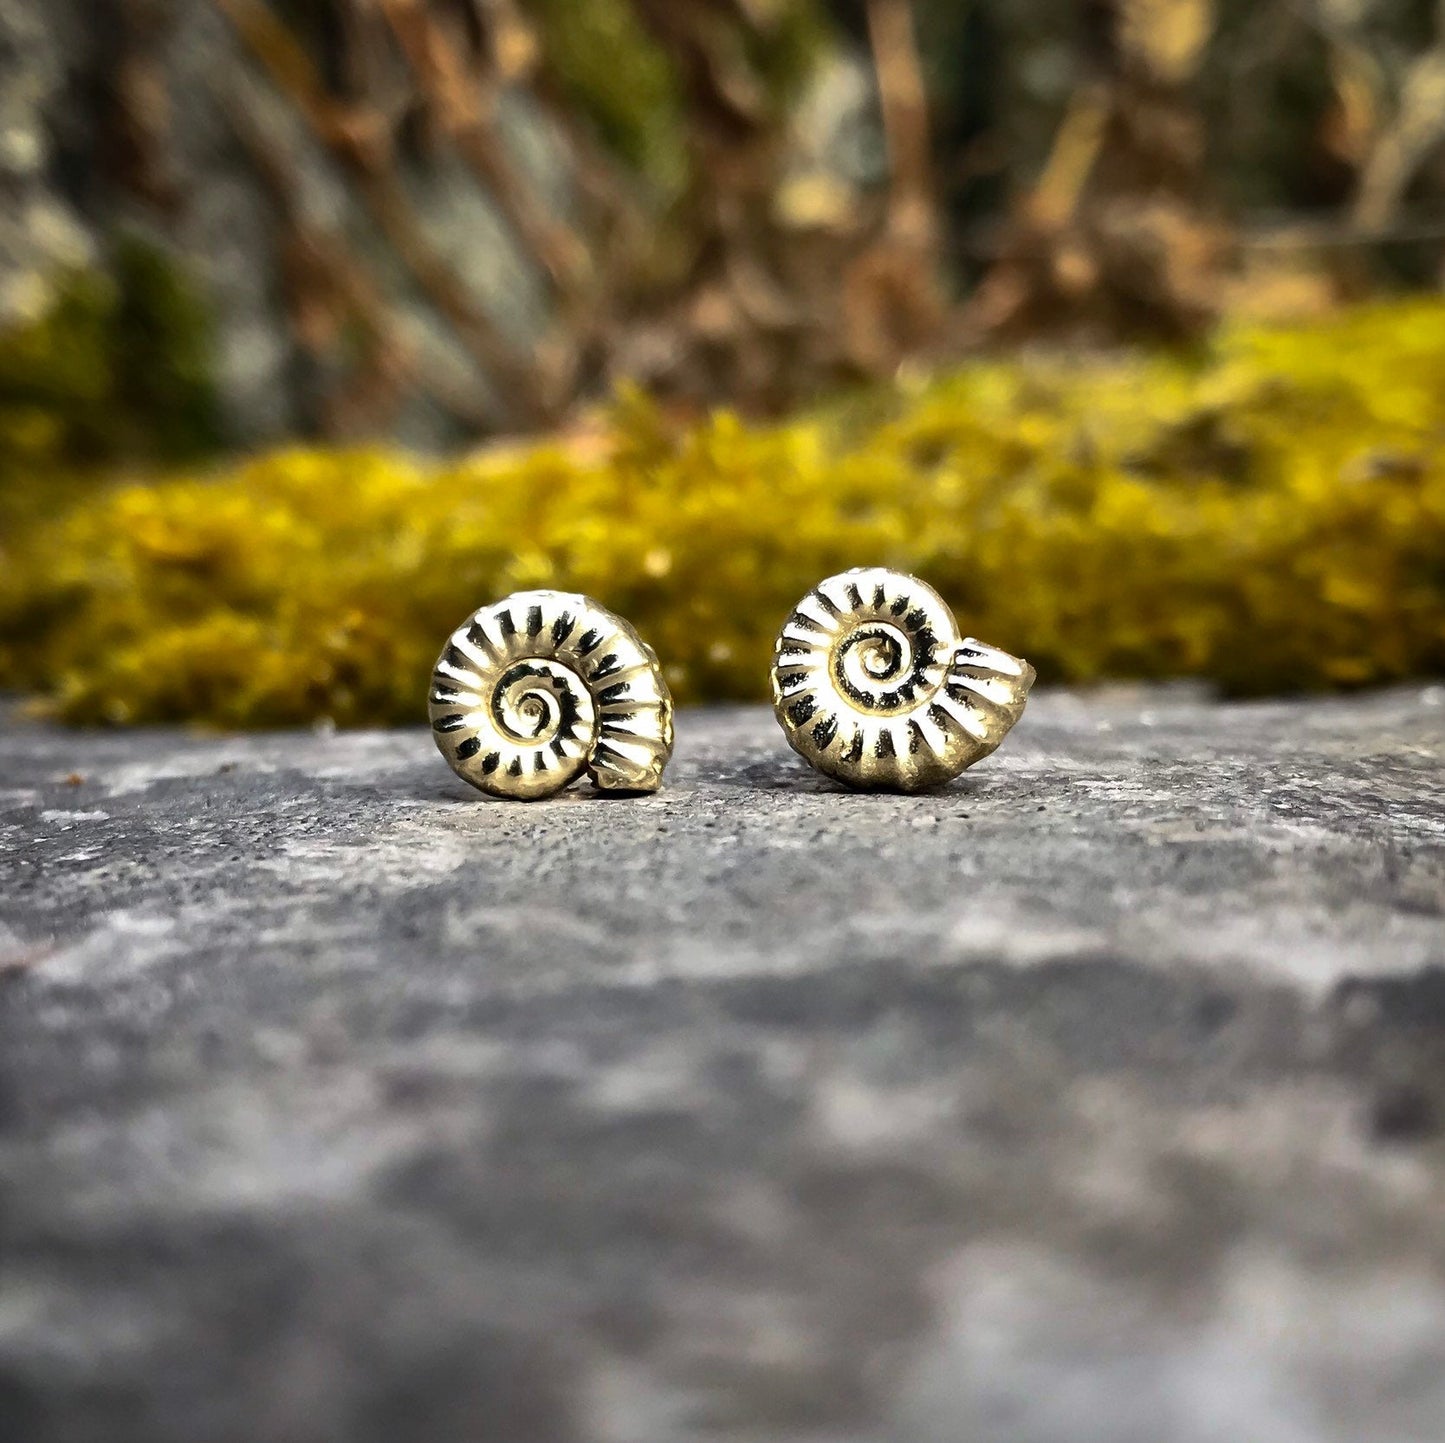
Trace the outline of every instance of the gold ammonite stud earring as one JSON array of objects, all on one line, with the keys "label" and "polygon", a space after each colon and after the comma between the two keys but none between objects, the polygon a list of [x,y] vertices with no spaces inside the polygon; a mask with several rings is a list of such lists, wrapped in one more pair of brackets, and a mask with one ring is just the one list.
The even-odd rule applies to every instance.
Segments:
[{"label": "gold ammonite stud earring", "polygon": [[433,734],[441,753],[460,777],[484,791],[503,798],[536,799],[562,790],[585,770],[599,789],[609,792],[656,792],[673,746],[673,703],[656,655],[630,624],[581,594],[539,590],[517,593],[477,611],[450,635],[432,675],[429,709]]},{"label": "gold ammonite stud earring", "polygon": [[912,576],[882,568],[859,568],[824,580],[800,601],[777,637],[772,672],[775,712],[791,746],[815,768],[854,787],[916,792],[940,786],[994,750],[1021,715],[1036,672],[1027,662],[972,639],[960,638],[952,612],[932,588]]}]

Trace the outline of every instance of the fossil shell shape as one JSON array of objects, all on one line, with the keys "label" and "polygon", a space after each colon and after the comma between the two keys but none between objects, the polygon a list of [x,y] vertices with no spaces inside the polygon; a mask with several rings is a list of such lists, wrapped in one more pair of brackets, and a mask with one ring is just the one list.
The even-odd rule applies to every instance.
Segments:
[{"label": "fossil shell shape", "polygon": [[584,595],[548,590],[521,592],[477,611],[450,636],[432,675],[428,704],[434,738],[448,763],[464,780],[495,796],[525,800],[547,796],[569,785],[585,770],[600,790],[626,792],[656,792],[673,746],[673,704],[655,654],[628,623]]},{"label": "fossil shell shape", "polygon": [[791,746],[815,768],[852,786],[913,792],[940,786],[994,750],[1022,713],[1036,672],[1028,663],[975,640],[959,638],[953,614],[932,587],[911,576],[884,568],[859,568],[824,580],[800,602],[777,636],[772,673],[775,712]]}]

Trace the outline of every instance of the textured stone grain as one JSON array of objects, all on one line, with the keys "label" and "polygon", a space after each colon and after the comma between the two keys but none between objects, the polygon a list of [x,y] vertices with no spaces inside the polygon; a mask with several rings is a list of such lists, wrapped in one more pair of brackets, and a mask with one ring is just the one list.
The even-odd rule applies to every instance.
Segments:
[{"label": "textured stone grain", "polygon": [[918,798],[846,794],[804,769],[761,710],[683,713],[667,787],[654,798],[494,803],[452,778],[424,732],[234,737],[63,732],[12,724],[0,737],[0,1439],[63,1443],[778,1443],[1207,1443],[1214,1441],[1437,1443],[1445,1433],[1445,693],[1430,687],[1353,700],[1219,706],[1185,690],[1039,696],[1001,751],[943,792]]}]

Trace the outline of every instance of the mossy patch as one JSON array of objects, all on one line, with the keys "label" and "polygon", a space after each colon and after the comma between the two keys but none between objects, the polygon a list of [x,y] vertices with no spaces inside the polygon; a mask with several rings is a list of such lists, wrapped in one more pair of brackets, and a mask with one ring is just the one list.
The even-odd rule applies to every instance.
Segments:
[{"label": "mossy patch", "polygon": [[593,124],[606,145],[664,196],[674,197],[684,186],[687,169],[680,81],[664,50],[649,36],[632,7],[623,0],[527,0],[540,29],[544,47],[568,97]]},{"label": "mossy patch", "polygon": [[0,334],[0,521],[11,521],[46,504],[39,477],[51,490],[65,478],[123,457],[173,463],[191,460],[214,449],[219,439],[218,405],[211,367],[211,330],[205,307],[165,254],[136,237],[117,238],[105,271],[77,271],[58,277],[43,317]]},{"label": "mossy patch", "polygon": [[[539,28],[543,48],[566,96],[596,129],[603,142],[665,201],[676,201],[687,185],[693,158],[689,156],[684,80],[676,59],[627,0],[526,0],[526,6]],[[719,71],[712,82],[749,90],[752,86],[780,109],[797,90],[830,39],[818,0],[771,0],[741,26],[720,11],[709,21],[693,20],[687,28],[705,37],[709,63]]]},{"label": "mossy patch", "polygon": [[519,445],[436,466],[388,452],[283,451],[214,475],[184,474],[93,495],[16,540],[0,580],[0,684],[40,693],[72,722],[197,720],[230,726],[417,721],[430,667],[445,635],[474,606],[522,586],[582,589],[633,620],[659,652],[681,700],[762,697],[773,633],[798,596],[826,573],[872,562],[914,571],[942,589],[969,631],[1034,660],[1045,680],[1199,676],[1239,694],[1359,686],[1445,671],[1445,306],[1435,299],[1385,304],[1304,329],[1227,329],[1203,356],[994,361],[777,426],[753,427],[726,413],[678,428],[638,395],[623,398],[591,439]]}]

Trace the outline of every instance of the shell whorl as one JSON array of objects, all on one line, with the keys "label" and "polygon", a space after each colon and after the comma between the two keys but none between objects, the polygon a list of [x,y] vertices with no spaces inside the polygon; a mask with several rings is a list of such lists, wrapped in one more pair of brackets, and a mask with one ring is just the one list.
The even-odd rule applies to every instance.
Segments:
[{"label": "shell whorl", "polygon": [[1035,674],[1030,664],[970,638],[960,638],[952,613],[934,590],[916,578],[884,568],[860,568],[826,579],[804,598],[784,624],[776,642],[772,674],[775,711],[791,746],[814,767],[853,786],[918,791],[940,785],[994,750],[1021,715]]},{"label": "shell whorl", "polygon": [[560,791],[585,771],[601,790],[649,792],[657,790],[673,744],[672,701],[656,657],[628,623],[581,594],[542,590],[518,593],[478,610],[451,634],[433,672],[428,705],[434,738],[450,765],[464,779],[492,795],[531,800]]}]

